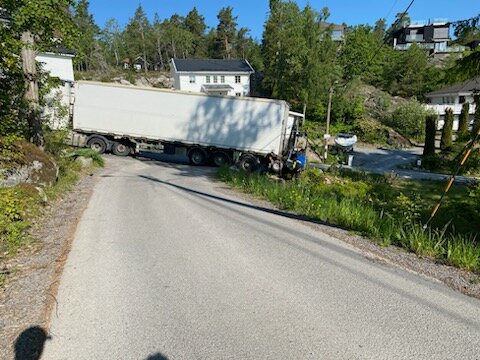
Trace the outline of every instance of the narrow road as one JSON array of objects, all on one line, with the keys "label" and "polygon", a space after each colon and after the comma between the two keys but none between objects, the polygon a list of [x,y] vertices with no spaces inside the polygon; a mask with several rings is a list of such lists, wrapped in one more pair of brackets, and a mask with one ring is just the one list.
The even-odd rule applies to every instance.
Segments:
[{"label": "narrow road", "polygon": [[480,359],[480,301],[457,293],[442,285],[394,267],[370,261],[352,247],[284,214],[257,207],[235,196],[210,178],[215,169],[138,159],[108,157],[108,163],[80,223],[60,283],[57,309],[53,311],[50,332],[51,338],[46,344],[43,359]]}]

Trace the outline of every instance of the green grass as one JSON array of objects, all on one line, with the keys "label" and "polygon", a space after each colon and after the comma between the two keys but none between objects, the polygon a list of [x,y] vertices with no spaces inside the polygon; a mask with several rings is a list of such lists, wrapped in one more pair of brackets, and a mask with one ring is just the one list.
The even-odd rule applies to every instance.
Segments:
[{"label": "green grass", "polygon": [[[26,233],[32,222],[41,215],[43,208],[49,203],[62,196],[72,188],[78,180],[82,173],[82,165],[74,160],[78,156],[89,157],[93,159],[93,166],[103,166],[104,162],[103,158],[97,153],[89,149],[79,149],[61,156],[62,151],[57,150],[55,160],[59,168],[59,176],[57,182],[52,186],[43,187],[43,193],[39,192],[35,186],[30,184],[24,184],[18,185],[12,188],[0,188],[0,259],[5,256],[12,256],[16,254],[20,248],[28,244],[30,240]],[[44,201],[46,196],[47,202]]]},{"label": "green grass", "polygon": [[[443,190],[444,183],[405,181],[381,175],[371,175],[359,172],[341,170],[325,173],[312,169],[303,173],[300,179],[283,184],[257,174],[247,175],[222,167],[217,174],[220,179],[245,192],[250,193],[270,201],[279,208],[355,231],[369,237],[381,245],[396,245],[422,256],[429,256],[458,267],[473,271],[480,272],[480,245],[476,235],[480,230],[480,215],[473,201],[468,195],[466,187],[457,187],[441,209],[431,227],[424,230],[422,224],[428,217],[432,208]],[[468,213],[468,222],[464,220],[466,207],[470,209]]]}]

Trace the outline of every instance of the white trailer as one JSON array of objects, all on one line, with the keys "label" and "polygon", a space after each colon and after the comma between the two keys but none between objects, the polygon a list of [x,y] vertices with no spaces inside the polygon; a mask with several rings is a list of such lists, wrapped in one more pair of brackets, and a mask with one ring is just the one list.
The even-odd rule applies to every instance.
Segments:
[{"label": "white trailer", "polygon": [[77,83],[73,117],[74,143],[78,145],[84,144],[100,152],[111,151],[117,155],[124,156],[137,151],[142,144],[162,144],[166,152],[185,151],[193,165],[200,165],[210,161],[217,165],[239,161],[241,168],[249,169],[263,163],[276,171],[281,170],[283,163],[304,145],[305,141],[299,141],[297,129],[303,115],[289,111],[289,106],[286,101],[244,97],[225,97],[160,89],[81,81]]}]

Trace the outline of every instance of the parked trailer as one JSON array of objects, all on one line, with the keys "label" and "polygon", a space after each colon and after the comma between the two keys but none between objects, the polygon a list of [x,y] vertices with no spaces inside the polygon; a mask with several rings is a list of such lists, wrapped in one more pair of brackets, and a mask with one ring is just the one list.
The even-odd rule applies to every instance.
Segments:
[{"label": "parked trailer", "polygon": [[185,153],[193,165],[201,165],[210,161],[219,166],[228,163],[237,162],[242,169],[251,170],[262,164],[276,172],[281,172],[285,163],[291,168],[298,164],[298,153],[305,151],[306,139],[297,131],[303,115],[298,113],[290,112],[288,103],[284,101],[258,98],[217,96],[160,89],[81,81],[77,83],[73,116],[73,145],[88,146],[101,153],[111,150],[115,155],[124,156],[138,152],[141,147],[151,145],[161,145],[167,153]]}]

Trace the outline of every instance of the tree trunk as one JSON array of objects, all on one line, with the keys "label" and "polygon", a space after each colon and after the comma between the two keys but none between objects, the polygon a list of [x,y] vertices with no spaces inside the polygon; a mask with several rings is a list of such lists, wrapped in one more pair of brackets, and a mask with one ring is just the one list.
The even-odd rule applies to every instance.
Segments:
[{"label": "tree trunk", "polygon": [[25,78],[25,94],[24,96],[29,106],[27,114],[27,118],[32,134],[31,141],[39,147],[43,147],[44,143],[41,119],[39,108],[39,96],[37,75],[35,57],[36,54],[34,48],[34,37],[28,30],[22,34],[21,39],[24,45],[21,52],[23,73]]},{"label": "tree trunk", "polygon": [[164,63],[161,49],[161,45],[160,38],[157,38],[157,51],[159,58],[162,70],[164,67]]}]

